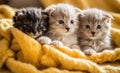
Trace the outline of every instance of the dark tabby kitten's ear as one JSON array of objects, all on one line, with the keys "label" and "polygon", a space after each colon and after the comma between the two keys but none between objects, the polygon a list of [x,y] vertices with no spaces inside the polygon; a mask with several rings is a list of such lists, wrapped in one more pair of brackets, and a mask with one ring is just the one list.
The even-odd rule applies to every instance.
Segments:
[{"label": "dark tabby kitten's ear", "polygon": [[13,21],[16,22],[17,20],[21,20],[24,16],[24,15],[21,11],[17,11],[16,13],[15,11],[15,16],[13,16]]},{"label": "dark tabby kitten's ear", "polygon": [[48,20],[49,18],[48,19],[49,14],[47,12],[43,11],[42,12],[42,18]]}]

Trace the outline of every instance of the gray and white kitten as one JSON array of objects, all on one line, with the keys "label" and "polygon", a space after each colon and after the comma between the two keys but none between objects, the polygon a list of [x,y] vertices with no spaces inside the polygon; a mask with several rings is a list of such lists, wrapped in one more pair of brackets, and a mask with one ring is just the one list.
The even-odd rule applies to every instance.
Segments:
[{"label": "gray and white kitten", "polygon": [[61,4],[58,4],[52,5],[46,8],[45,10],[49,15],[49,29],[46,35],[52,39],[52,40],[56,40],[61,41],[64,45],[69,47],[72,48],[78,48],[77,44],[78,42],[77,43],[77,38],[76,31],[78,26],[77,23],[77,12],[80,12],[81,10],[71,5],[67,4],[59,3]]},{"label": "gray and white kitten", "polygon": [[97,52],[100,52],[106,49],[111,49],[110,35],[111,23],[112,16],[106,12],[103,11],[98,9],[93,8],[91,9],[87,9],[82,11],[82,14],[79,15],[79,22],[78,37],[79,45],[82,51],[87,55],[91,55]]}]

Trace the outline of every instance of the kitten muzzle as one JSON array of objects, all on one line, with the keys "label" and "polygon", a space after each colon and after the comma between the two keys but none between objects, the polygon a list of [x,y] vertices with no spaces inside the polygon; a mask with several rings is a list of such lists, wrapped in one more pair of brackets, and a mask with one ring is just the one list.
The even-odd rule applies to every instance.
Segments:
[{"label": "kitten muzzle", "polygon": [[95,36],[95,32],[91,32],[92,35]]},{"label": "kitten muzzle", "polygon": [[67,27],[66,30],[69,31],[71,29]]}]

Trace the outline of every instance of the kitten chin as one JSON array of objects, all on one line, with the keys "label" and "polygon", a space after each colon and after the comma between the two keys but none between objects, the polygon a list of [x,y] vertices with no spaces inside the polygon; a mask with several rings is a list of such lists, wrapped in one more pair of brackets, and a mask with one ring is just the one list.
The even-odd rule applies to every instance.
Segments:
[{"label": "kitten chin", "polygon": [[104,50],[111,49],[110,39],[110,35],[111,23],[112,16],[106,12],[98,9],[92,8],[94,9],[87,9],[82,11],[82,14],[79,14],[79,22],[78,37],[79,45],[81,48],[81,49],[85,54],[90,55],[96,52],[100,52]]},{"label": "kitten chin", "polygon": [[[58,4],[52,5],[46,8],[45,11],[48,12],[49,16],[49,31],[45,34],[48,36],[53,40],[58,40],[62,42],[63,42],[64,46],[65,45],[69,47],[73,44],[78,44],[76,43],[77,39],[76,41],[77,36],[72,37],[72,38],[68,36],[73,36],[75,34],[76,36],[76,31],[78,26],[77,23],[77,15],[79,14],[76,14],[81,12],[81,10],[71,5],[67,4],[59,3],[61,4]],[[67,40],[64,38],[69,37],[69,39],[75,40],[71,42],[71,40]],[[70,42],[69,45],[66,44],[68,42]],[[65,44],[64,42],[66,42]]]},{"label": "kitten chin", "polygon": [[46,32],[48,28],[48,14],[44,11],[40,9],[32,7],[27,7],[29,8],[25,8],[18,11],[16,11],[14,18],[13,16],[14,26],[13,24],[14,27],[19,29],[20,30],[33,38],[36,38],[42,35],[44,31],[45,32]]}]

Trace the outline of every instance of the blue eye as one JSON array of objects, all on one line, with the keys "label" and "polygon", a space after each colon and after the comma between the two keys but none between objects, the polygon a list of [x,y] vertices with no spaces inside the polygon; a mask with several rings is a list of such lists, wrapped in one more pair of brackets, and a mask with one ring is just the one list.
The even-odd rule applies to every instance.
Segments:
[{"label": "blue eye", "polygon": [[97,29],[101,29],[101,25],[99,25],[98,24]]},{"label": "blue eye", "polygon": [[62,20],[57,21],[60,23],[58,24],[64,24],[64,21]]},{"label": "blue eye", "polygon": [[86,29],[90,29],[90,26],[88,25],[85,26]]}]

